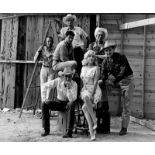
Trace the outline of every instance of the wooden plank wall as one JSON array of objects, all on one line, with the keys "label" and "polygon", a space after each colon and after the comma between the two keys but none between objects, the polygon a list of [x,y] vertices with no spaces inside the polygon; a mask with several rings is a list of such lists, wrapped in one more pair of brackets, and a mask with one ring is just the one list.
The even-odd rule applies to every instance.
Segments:
[{"label": "wooden plank wall", "polygon": [[[109,34],[108,37],[109,40],[115,40],[118,45],[117,51],[119,51],[120,46],[121,42],[121,34],[119,30],[119,25],[121,22],[121,14],[100,14],[100,27],[103,27],[107,29]],[[121,108],[120,102],[121,98],[120,97],[120,93],[118,88],[114,89],[110,94],[110,92],[108,93],[109,107],[110,111],[112,115],[120,115],[120,106]]]},{"label": "wooden plank wall", "polygon": [[[63,24],[62,21],[61,23],[63,17],[62,15],[60,16],[28,16],[27,19],[26,41],[26,60],[33,60],[34,55],[40,44],[42,43],[45,32],[49,22],[49,20],[52,21],[50,30],[49,31],[48,35],[49,35],[53,36],[54,40],[54,47],[55,45],[55,48],[59,41],[58,34]],[[26,106],[32,105],[36,103],[38,96],[40,92],[40,83],[40,77],[39,79],[40,72],[40,68],[39,66],[36,72],[33,80],[32,87],[29,93],[28,98],[26,102]],[[77,19],[77,24],[80,25],[89,35],[89,17],[87,16],[78,16]],[[30,64],[26,66],[25,73],[25,80],[24,88],[26,92],[26,88],[28,85],[33,68],[34,65]]]},{"label": "wooden plank wall", "polygon": [[[143,83],[143,56],[144,34],[144,28],[142,27],[135,28],[128,30],[124,30],[123,33],[123,39],[121,43],[121,40],[122,35],[119,30],[118,25],[118,23],[126,22],[130,22],[138,20],[145,19],[146,15],[144,14],[102,14],[101,17],[101,25],[106,28],[108,29],[109,34],[109,38],[110,40],[114,40],[116,41],[118,45],[117,52],[121,52],[121,44],[123,48],[122,52],[126,55],[132,68],[134,72],[134,82],[135,86],[134,95],[134,100],[131,106],[132,114],[133,115],[137,117],[143,117],[143,116],[147,118],[155,119],[155,65],[155,51],[155,25],[151,25],[146,27],[146,51],[145,78],[145,101],[144,105],[142,105],[143,93],[142,95]],[[147,15],[147,19],[155,16],[155,14],[149,14],[151,15]]]},{"label": "wooden plank wall", "polygon": [[[43,41],[47,27],[48,27],[49,21],[50,21],[55,18],[51,16],[28,16],[27,19],[26,39],[26,60],[33,60],[35,54],[38,48],[43,42]],[[37,101],[39,96],[39,103],[40,101],[40,71],[41,67],[39,64],[38,67],[35,73],[29,94],[27,98],[26,103],[25,105],[28,106],[34,105]],[[31,75],[33,70],[34,64],[30,64],[26,65],[24,82],[24,90],[26,91],[28,84],[30,80]],[[51,26],[48,32],[48,36],[50,36],[51,35],[54,39],[54,46],[56,46],[58,42],[58,37],[56,31],[57,33],[56,26],[54,20],[51,22]]]},{"label": "wooden plank wall", "polygon": [[[50,20],[51,22],[51,27],[48,33],[49,37],[51,35],[54,39],[55,48],[59,41],[58,35],[62,26],[63,26],[62,19],[66,14],[58,14],[60,15],[53,14],[45,15],[39,14],[41,15],[29,15],[24,17],[10,18],[4,19],[2,20],[1,37],[1,42],[0,46],[1,48],[0,59],[5,60],[9,59],[14,60],[33,60],[36,51],[43,41],[44,36]],[[35,64],[2,64],[1,62],[0,67],[0,108],[6,107],[11,108],[16,108],[21,107],[22,101],[29,83],[33,68]],[[34,77],[30,91],[28,96],[26,100],[25,107],[33,105],[37,102],[39,96],[39,103],[40,101],[40,71],[41,65],[38,65],[38,67]],[[90,20],[88,15],[77,15],[77,25],[82,27],[90,35]]]},{"label": "wooden plank wall", "polygon": [[[144,109],[144,113],[146,118],[155,119],[155,25],[151,25],[146,27],[146,60],[146,64],[145,81],[145,86],[146,84],[145,93],[145,97],[146,99]],[[149,14],[148,13],[147,18],[155,17],[155,14]]]},{"label": "wooden plank wall", "polygon": [[[16,108],[20,108],[22,104],[23,100],[23,97],[24,93],[23,95],[24,85],[24,76],[25,66],[27,65],[23,64],[16,64],[16,77],[15,94],[15,100],[14,107]],[[17,56],[17,60],[23,60],[23,61],[25,60],[26,42],[26,23],[27,17],[19,17],[18,35]]]},{"label": "wooden plank wall", "polygon": [[[2,20],[1,38],[1,42],[0,59],[3,60],[8,60],[8,59],[12,60],[16,60],[17,52],[17,47],[18,29],[18,18],[13,18],[11,19],[6,19]],[[15,78],[16,68],[15,64],[2,64],[1,62],[0,67],[0,107],[2,108],[6,107],[10,108],[14,108],[15,90]]]}]

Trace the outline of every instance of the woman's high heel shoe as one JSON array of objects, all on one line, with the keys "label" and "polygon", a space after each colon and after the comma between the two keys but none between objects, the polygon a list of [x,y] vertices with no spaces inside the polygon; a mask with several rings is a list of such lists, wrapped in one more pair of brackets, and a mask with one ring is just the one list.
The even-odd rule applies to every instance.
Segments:
[{"label": "woman's high heel shoe", "polygon": [[94,141],[96,140],[96,135],[95,137],[96,133],[96,129],[95,131],[92,131],[91,135],[91,139],[89,140]]}]

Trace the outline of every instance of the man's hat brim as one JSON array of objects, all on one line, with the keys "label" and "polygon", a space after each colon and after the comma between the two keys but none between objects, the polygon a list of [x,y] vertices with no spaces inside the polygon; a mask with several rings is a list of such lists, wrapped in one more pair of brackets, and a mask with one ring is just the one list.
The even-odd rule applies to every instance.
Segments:
[{"label": "man's hat brim", "polygon": [[67,21],[74,20],[72,21],[76,22],[76,16],[74,15],[69,14],[63,18],[63,23],[66,24],[67,24]]}]

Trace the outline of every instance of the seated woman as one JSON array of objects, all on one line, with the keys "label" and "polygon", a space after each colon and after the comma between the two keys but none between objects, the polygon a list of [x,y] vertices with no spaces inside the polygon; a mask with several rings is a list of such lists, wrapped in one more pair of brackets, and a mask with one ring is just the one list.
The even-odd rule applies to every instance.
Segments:
[{"label": "seated woman", "polygon": [[81,75],[80,76],[83,82],[83,87],[81,91],[81,97],[84,103],[82,107],[84,114],[88,123],[90,135],[91,136],[91,140],[95,140],[96,139],[95,137],[97,125],[97,119],[95,113],[93,109],[94,106],[95,108],[97,104],[101,98],[101,91],[99,85],[98,87],[98,82],[100,75],[100,70],[98,66],[96,66],[95,60],[96,60],[95,56],[95,52],[91,50],[90,50],[85,53],[84,58],[82,62],[83,66],[81,71]]}]

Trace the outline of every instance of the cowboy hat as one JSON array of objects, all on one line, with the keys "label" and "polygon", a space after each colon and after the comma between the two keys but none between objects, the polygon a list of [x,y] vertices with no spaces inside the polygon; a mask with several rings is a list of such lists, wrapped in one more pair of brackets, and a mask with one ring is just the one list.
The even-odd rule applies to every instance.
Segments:
[{"label": "cowboy hat", "polygon": [[58,74],[60,76],[66,75],[70,75],[75,73],[75,69],[71,69],[71,67],[65,67],[63,71],[59,71]]},{"label": "cowboy hat", "polygon": [[114,47],[114,48],[118,45],[113,41],[106,41],[104,45],[103,49],[108,49],[106,48]]},{"label": "cowboy hat", "polygon": [[67,24],[67,21],[71,20],[75,20],[73,21],[76,22],[76,16],[71,14],[67,14],[63,19],[64,24]]},{"label": "cowboy hat", "polygon": [[107,29],[99,27],[98,26],[95,30],[94,34],[95,38],[96,38],[96,37],[99,32],[103,32],[105,35],[104,39],[105,41],[108,37],[108,33]]}]

